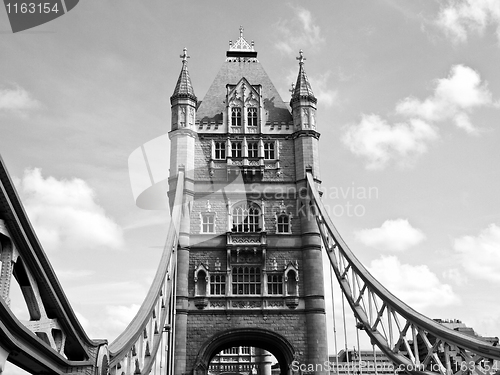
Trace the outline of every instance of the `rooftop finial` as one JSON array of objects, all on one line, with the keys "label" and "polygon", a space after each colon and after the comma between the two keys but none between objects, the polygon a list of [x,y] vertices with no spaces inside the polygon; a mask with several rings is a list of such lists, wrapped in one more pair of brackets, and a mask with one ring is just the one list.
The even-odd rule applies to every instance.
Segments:
[{"label": "rooftop finial", "polygon": [[179,56],[181,57],[179,58],[182,58],[182,62],[185,63],[187,63],[187,59],[191,57],[187,54],[187,48],[184,48],[183,50],[183,54]]},{"label": "rooftop finial", "polygon": [[289,89],[289,92],[293,93],[292,94],[292,96],[295,90],[295,83],[292,82],[291,87],[291,89]]},{"label": "rooftop finial", "polygon": [[240,30],[240,38],[244,37],[243,36],[243,30],[244,30],[242,26],[240,24],[239,32]]},{"label": "rooftop finial", "polygon": [[299,50],[299,56],[295,58],[298,60],[299,60],[299,65],[303,65],[305,60],[307,59],[303,56],[303,51],[301,50]]}]

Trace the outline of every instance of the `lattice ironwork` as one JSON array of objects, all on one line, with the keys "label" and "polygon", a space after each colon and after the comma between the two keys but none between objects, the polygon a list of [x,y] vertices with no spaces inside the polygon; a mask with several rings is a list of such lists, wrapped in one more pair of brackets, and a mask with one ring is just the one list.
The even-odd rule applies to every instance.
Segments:
[{"label": "lattice ironwork", "polygon": [[367,333],[373,344],[377,345],[401,370],[414,373],[439,373],[445,375],[479,374],[483,375],[496,373],[499,368],[497,363],[500,359],[500,348],[494,346],[490,343],[447,328],[412,309],[393,295],[370,274],[354,255],[335,228],[320,198],[313,176],[309,172],[307,176],[311,202],[311,215],[316,219],[324,245],[332,267],[342,291],[358,322],[358,327]]}]

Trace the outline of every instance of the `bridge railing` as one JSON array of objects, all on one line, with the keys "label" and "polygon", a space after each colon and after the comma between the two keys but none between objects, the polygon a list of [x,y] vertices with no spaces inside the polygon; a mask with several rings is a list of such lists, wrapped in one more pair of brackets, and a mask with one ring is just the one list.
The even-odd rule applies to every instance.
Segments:
[{"label": "bridge railing", "polygon": [[[0,374],[3,370],[6,360],[31,373],[49,373],[53,374],[80,373],[89,373],[107,366],[107,348],[105,340],[90,340],[79,322],[32,227],[1,157],[0,159]],[[11,309],[10,292],[12,283],[17,283],[23,295],[29,315],[30,321],[21,321]]]},{"label": "bridge railing", "polygon": [[[180,170],[178,176],[173,208],[166,242],[158,268],[149,291],[137,314],[122,334],[113,342],[109,346],[110,358],[110,373],[119,375],[123,373],[127,375],[132,374],[149,374],[152,369],[160,369],[162,373],[170,374],[173,363],[173,352],[172,348],[174,340],[173,324],[175,304],[175,281],[177,248],[179,233],[179,228],[183,205],[184,179],[184,172]],[[166,351],[161,349],[165,345]]]},{"label": "bridge railing", "polygon": [[393,295],[379,282],[375,279],[355,256],[337,231],[322,202],[313,175],[308,172],[307,177],[311,202],[310,213],[317,222],[326,252],[341,289],[357,320],[357,328],[366,332],[372,343],[376,345],[402,370],[412,372],[440,373],[444,375],[468,373],[489,374],[497,372],[500,358],[500,347],[496,347],[490,342],[449,329],[416,311]]}]

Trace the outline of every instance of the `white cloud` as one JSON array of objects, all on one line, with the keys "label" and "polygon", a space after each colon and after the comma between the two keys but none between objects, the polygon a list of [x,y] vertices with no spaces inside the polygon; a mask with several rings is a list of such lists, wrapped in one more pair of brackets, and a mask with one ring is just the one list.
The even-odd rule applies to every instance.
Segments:
[{"label": "white cloud", "polygon": [[397,159],[400,166],[406,166],[411,164],[414,158],[426,152],[428,148],[428,143],[438,138],[438,133],[430,124],[418,119],[411,119],[407,122],[390,125],[378,115],[363,115],[360,124],[350,125],[342,138],[343,143],[355,154],[366,158],[368,162],[367,169],[382,169],[387,166],[392,159]]},{"label": "white cloud", "polygon": [[438,79],[433,95],[422,101],[416,98],[410,97],[404,99],[396,105],[396,111],[400,114],[411,117],[419,117],[428,121],[442,121],[450,119],[459,127],[465,130],[469,133],[476,133],[477,129],[471,124],[468,114],[476,108],[493,105],[492,95],[488,89],[486,83],[482,82],[479,73],[466,66],[460,65],[456,65],[451,68],[448,78]]},{"label": "white cloud", "polygon": [[468,283],[468,279],[467,278],[464,274],[464,272],[456,268],[452,268],[445,271],[442,273],[443,278],[447,279],[453,282],[458,286],[462,286]]},{"label": "white cloud", "polygon": [[321,34],[320,27],[316,24],[310,11],[299,6],[294,6],[290,5],[294,13],[294,17],[289,20],[280,20],[276,26],[279,36],[279,40],[276,44],[276,47],[286,53],[297,53],[299,49],[309,48],[316,49],[326,41]]},{"label": "white cloud", "polygon": [[428,308],[438,305],[442,307],[457,304],[461,301],[455,293],[450,285],[442,283],[432,271],[425,265],[421,265],[415,266],[407,264],[403,264],[394,256],[388,256],[373,260],[368,268],[370,273],[393,294],[411,307],[420,312],[424,311]]},{"label": "white cloud", "polygon": [[85,278],[87,278],[95,274],[95,271],[91,270],[79,269],[66,269],[68,268],[64,269],[57,270],[57,275],[59,279],[69,281],[75,280],[79,280]]},{"label": "white cloud", "polygon": [[419,229],[412,227],[408,220],[404,219],[397,219],[395,220],[386,220],[380,228],[364,229],[356,232],[355,235],[358,240],[364,244],[382,251],[402,252],[424,241],[426,237],[423,232]]},{"label": "white cloud", "polygon": [[106,215],[104,209],[95,202],[95,194],[85,181],[76,178],[69,180],[58,180],[53,177],[43,178],[40,169],[25,170],[23,178],[18,183],[18,188],[31,221],[45,249],[49,250],[65,250],[69,251],[85,249],[99,249],[103,247],[117,249],[124,245],[122,229],[110,218]]},{"label": "white cloud", "polygon": [[329,87],[328,80],[332,72],[328,71],[323,74],[318,76],[319,77],[313,76],[308,77],[313,91],[318,101],[318,106],[330,107],[336,103],[338,96],[338,92],[339,91],[327,88]]},{"label": "white cloud", "polygon": [[107,321],[110,327],[118,331],[122,332],[132,320],[138,312],[140,305],[136,304],[133,304],[128,306],[120,305],[106,306],[105,309],[106,315],[108,316]]},{"label": "white cloud", "polygon": [[483,34],[489,25],[496,27],[496,32],[498,40],[500,41],[500,2],[497,0],[453,0],[448,2],[447,6],[441,8],[436,22],[438,26],[444,30],[447,35],[456,43],[467,41],[469,33],[474,33],[479,35]]},{"label": "white cloud", "polygon": [[438,132],[435,127],[436,123],[450,119],[458,127],[470,134],[478,134],[479,130],[472,124],[469,116],[476,108],[500,106],[500,102],[494,102],[486,82],[482,81],[477,71],[462,65],[454,65],[451,69],[447,78],[438,79],[433,94],[423,100],[412,97],[408,97],[402,100],[396,105],[395,112],[407,120],[392,125],[377,115],[363,115],[360,123],[356,125],[350,125],[343,137],[343,142],[354,154],[364,157],[368,160],[367,169],[381,169],[387,166],[392,159],[397,160],[400,166],[412,165],[416,157],[426,152],[428,148],[428,144],[438,138]]},{"label": "white cloud", "polygon": [[26,111],[38,108],[40,104],[37,100],[33,99],[29,93],[26,90],[19,86],[14,86],[16,87],[12,89],[6,88],[0,88],[0,112],[7,112],[7,111],[22,115],[26,113]]},{"label": "white cloud", "polygon": [[500,227],[494,224],[490,224],[487,228],[483,230],[476,236],[466,236],[456,239],[453,244],[453,248],[459,255],[461,263],[465,271],[476,278],[496,283],[500,283]]}]

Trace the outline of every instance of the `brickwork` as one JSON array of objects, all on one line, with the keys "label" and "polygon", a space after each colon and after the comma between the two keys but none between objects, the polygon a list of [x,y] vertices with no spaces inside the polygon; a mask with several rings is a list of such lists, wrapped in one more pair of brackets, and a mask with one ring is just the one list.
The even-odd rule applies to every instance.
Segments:
[{"label": "brickwork", "polygon": [[[302,361],[303,355],[298,354],[307,352],[306,329],[306,321],[304,315],[298,314],[268,314],[266,315],[261,312],[256,313],[220,314],[210,314],[197,312],[189,315],[188,320],[188,326],[191,327],[188,333],[188,341],[193,349],[188,353],[187,360],[187,368],[193,368],[198,354],[197,348],[202,348],[206,340],[218,333],[223,331],[245,327],[250,328],[262,328],[279,334],[283,336],[292,344],[296,351],[298,360]],[[240,345],[244,345],[244,337],[242,341]],[[239,345],[236,341],[235,345]]]},{"label": "brickwork", "polygon": [[[310,90],[306,91],[308,96],[292,102],[294,116],[279,96],[258,61],[249,62],[243,57],[226,62],[195,113],[194,136],[177,127],[170,133],[172,141],[171,166],[174,170],[181,164],[193,167],[194,188],[188,194],[192,199],[191,214],[183,220],[185,235],[190,237],[178,259],[177,319],[176,336],[176,375],[192,374],[195,365],[208,366],[195,363],[199,354],[207,350],[208,342],[222,332],[234,330],[230,345],[246,345],[244,337],[238,335],[238,330],[257,328],[270,334],[264,348],[280,359],[284,372],[292,359],[323,362],[327,359],[321,251],[316,223],[307,219],[301,212],[306,167],[311,166],[317,177],[318,170],[318,134],[315,130],[315,99]],[[246,119],[248,106],[259,109],[259,123],[251,126]],[[279,232],[277,217],[284,215]],[[215,148],[215,142],[222,142],[225,147]],[[179,114],[178,108],[173,103],[172,112]],[[251,342],[258,347],[261,337]],[[299,74],[304,75],[302,66]]]}]

